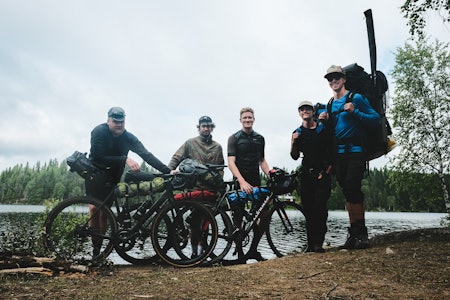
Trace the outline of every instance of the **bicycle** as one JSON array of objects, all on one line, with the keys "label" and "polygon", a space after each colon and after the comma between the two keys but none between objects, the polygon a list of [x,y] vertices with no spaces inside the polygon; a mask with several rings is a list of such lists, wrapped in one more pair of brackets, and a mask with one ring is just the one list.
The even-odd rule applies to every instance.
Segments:
[{"label": "bicycle", "polygon": [[[131,204],[127,201],[133,189],[126,189],[124,204],[120,205],[118,194],[122,196],[121,192],[117,186],[106,199],[102,201],[89,197],[84,196],[76,197],[62,201],[51,210],[44,223],[44,246],[57,257],[82,263],[97,262],[107,258],[113,249],[124,259],[134,264],[146,264],[154,262],[160,258],[171,265],[179,267],[187,267],[196,266],[210,254],[214,247],[217,240],[217,224],[210,210],[199,202],[174,200],[174,190],[182,188],[193,180],[191,174],[177,173],[173,175],[159,175],[151,181],[140,182],[138,186],[150,186],[150,193],[162,192],[157,200],[150,199],[141,203]],[[181,253],[180,246],[176,241],[181,235],[176,236],[166,239],[166,245],[154,247],[150,242],[153,220],[169,220],[169,215],[175,217],[166,222],[167,231],[173,232],[172,228],[176,227],[181,230],[185,242],[190,240],[191,228],[186,219],[193,211],[202,217],[205,223],[203,234],[206,240],[202,254],[195,257],[188,257],[184,255],[177,257],[166,254],[173,248],[176,253]],[[107,220],[105,228],[95,229],[90,224],[93,216],[103,214]],[[111,208],[105,202],[110,196],[114,199]],[[101,245],[99,249],[94,249],[93,241]],[[137,193],[143,189],[138,187]]]},{"label": "bicycle", "polygon": [[[266,222],[262,227],[265,233],[268,248],[270,247],[276,257],[280,257],[298,252],[303,252],[307,245],[305,219],[302,206],[291,200],[284,200],[277,197],[292,191],[297,183],[295,181],[298,176],[298,171],[289,175],[280,169],[274,168],[267,186],[254,188],[253,201],[248,201],[252,196],[241,191],[235,190],[233,181],[224,183],[229,187],[214,204],[206,204],[213,212],[216,217],[219,228],[219,238],[215,248],[208,259],[201,263],[206,266],[219,263],[230,264],[234,261],[239,262],[240,258],[248,256],[253,235],[253,231],[260,219],[262,212],[268,210]],[[242,224],[236,224],[235,215],[240,209],[242,214]],[[234,244],[235,246],[232,255],[228,255]],[[231,259],[237,255],[238,259]],[[241,204],[247,204],[246,208]],[[240,200],[241,206],[237,205]]]}]

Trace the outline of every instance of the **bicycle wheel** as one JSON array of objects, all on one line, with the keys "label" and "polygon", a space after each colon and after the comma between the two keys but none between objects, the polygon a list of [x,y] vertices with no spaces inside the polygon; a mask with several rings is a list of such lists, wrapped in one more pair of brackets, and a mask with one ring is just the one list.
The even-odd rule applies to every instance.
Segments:
[{"label": "bicycle wheel", "polygon": [[[115,217],[110,209],[97,200],[87,197],[74,197],[60,203],[49,212],[44,224],[44,247],[58,258],[61,259],[74,261],[81,264],[86,264],[93,261],[100,261],[106,258],[111,252],[114,246],[114,239],[117,229],[117,225]],[[105,227],[101,229],[95,229],[89,224],[93,221],[90,215],[90,209],[93,205],[98,208],[92,214],[96,216],[102,215],[106,220]]]},{"label": "bicycle wheel", "polygon": [[293,202],[285,201],[275,202],[270,213],[270,219],[267,225],[266,234],[270,247],[277,257],[281,257],[290,254],[302,252],[307,247],[306,227],[306,223],[301,206]]},{"label": "bicycle wheel", "polygon": [[147,265],[152,264],[158,261],[159,257],[154,250],[151,240],[151,225],[154,215],[147,219],[137,231],[132,231],[131,229],[137,221],[130,216],[134,215],[139,205],[135,205],[126,212],[120,212],[117,219],[119,224],[118,237],[115,245],[115,249],[118,255],[129,263],[136,265]]},{"label": "bicycle wheel", "polygon": [[190,267],[198,265],[210,255],[216,245],[218,234],[217,224],[215,218],[209,209],[198,202],[186,201],[176,201],[163,208],[157,215],[151,226],[151,236],[153,247],[156,252],[162,260],[176,267]]},{"label": "bicycle wheel", "polygon": [[206,204],[206,206],[214,211],[215,218],[218,226],[218,239],[216,245],[214,249],[208,258],[201,263],[202,266],[210,266],[219,263],[221,263],[222,259],[226,256],[232,247],[233,241],[231,237],[234,229],[231,219],[226,210],[221,208],[215,208],[210,205]]}]

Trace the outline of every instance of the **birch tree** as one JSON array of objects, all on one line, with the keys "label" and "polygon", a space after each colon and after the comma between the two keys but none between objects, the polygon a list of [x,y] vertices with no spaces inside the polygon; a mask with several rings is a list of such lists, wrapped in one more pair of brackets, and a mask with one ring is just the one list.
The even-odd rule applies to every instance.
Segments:
[{"label": "birch tree", "polygon": [[415,44],[405,43],[404,47],[397,49],[395,66],[391,74],[395,82],[395,88],[392,111],[393,119],[393,125],[396,130],[396,139],[401,149],[399,154],[394,159],[394,167],[403,172],[414,173],[435,174],[440,183],[442,197],[447,211],[450,216],[450,205],[448,183],[445,179],[445,174],[449,174],[450,150],[450,63],[449,44],[445,44],[438,41],[431,43],[426,39],[418,39]]}]

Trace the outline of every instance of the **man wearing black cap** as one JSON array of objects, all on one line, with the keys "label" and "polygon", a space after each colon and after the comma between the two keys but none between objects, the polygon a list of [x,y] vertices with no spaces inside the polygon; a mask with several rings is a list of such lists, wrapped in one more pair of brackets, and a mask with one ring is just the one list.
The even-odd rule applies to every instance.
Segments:
[{"label": "man wearing black cap", "polygon": [[303,153],[301,178],[300,195],[305,214],[307,234],[307,247],[306,252],[324,252],[323,245],[327,228],[326,224],[328,215],[327,202],[330,196],[331,190],[331,170],[333,153],[332,152],[332,141],[330,130],[324,126],[323,122],[317,122],[314,118],[314,111],[313,104],[309,101],[301,101],[298,106],[298,110],[299,114],[302,119],[302,125],[292,133],[290,155],[295,161],[300,157],[300,153]]},{"label": "man wearing black cap", "polygon": [[[224,165],[224,160],[222,146],[217,142],[212,140],[212,132],[215,127],[215,125],[209,116],[203,116],[199,118],[197,127],[199,134],[198,136],[191,138],[184,142],[172,157],[168,165],[171,170],[175,170],[183,160],[190,158],[203,164],[209,164]],[[192,236],[191,240],[192,244],[192,256],[194,257],[202,252],[201,230],[195,230],[200,227],[200,217],[193,214],[191,224]],[[213,188],[197,180],[195,189],[200,190],[212,190]],[[203,196],[208,195],[212,195],[214,200],[217,196],[215,190],[213,193],[201,192]],[[219,171],[221,176],[223,177],[223,171]]]},{"label": "man wearing black cap", "polygon": [[324,76],[328,81],[329,85],[333,92],[333,96],[331,104],[331,115],[325,112],[320,114],[318,118],[328,119],[330,125],[334,130],[337,150],[336,167],[336,175],[340,186],[346,199],[346,207],[348,211],[350,222],[349,234],[346,243],[340,248],[351,249],[360,249],[370,247],[367,228],[365,225],[364,195],[361,189],[361,183],[365,173],[366,165],[364,151],[365,128],[378,125],[380,121],[380,116],[370,105],[368,99],[358,93],[352,94],[345,87],[346,79],[344,70],[340,66],[332,65],[327,71]]},{"label": "man wearing black cap", "polygon": [[[125,129],[125,111],[120,107],[112,107],[108,112],[107,122],[99,125],[94,128],[91,133],[91,139],[90,158],[96,166],[103,171],[102,176],[99,176],[98,180],[93,181],[85,180],[86,195],[96,198],[101,201],[105,200],[109,196],[111,197],[106,201],[112,202],[111,192],[120,180],[126,164],[132,170],[137,172],[140,171],[140,164],[127,156],[129,151],[136,153],[147,163],[163,173],[171,173],[170,169],[145,148],[138,138]],[[91,226],[100,230],[104,230],[106,219],[101,219],[97,216],[91,220]],[[94,256],[98,253],[102,240],[98,241],[93,241],[94,247]],[[96,208],[91,208],[92,211]]]},{"label": "man wearing black cap", "polygon": [[[224,159],[222,146],[217,142],[212,139],[212,133],[215,127],[215,125],[209,116],[203,116],[199,118],[197,127],[199,135],[189,139],[182,144],[172,157],[168,165],[171,170],[175,170],[184,159],[190,158],[204,164],[211,164],[224,165]],[[203,189],[208,187],[199,187]]]}]

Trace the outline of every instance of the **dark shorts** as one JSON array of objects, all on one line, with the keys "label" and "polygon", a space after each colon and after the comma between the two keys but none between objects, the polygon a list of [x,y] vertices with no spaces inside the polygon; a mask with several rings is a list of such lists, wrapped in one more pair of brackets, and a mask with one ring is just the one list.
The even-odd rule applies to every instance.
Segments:
[{"label": "dark shorts", "polygon": [[364,174],[366,169],[366,165],[365,158],[363,153],[346,153],[337,155],[336,173],[336,177],[345,197],[347,202],[354,203],[362,203],[364,200],[364,195],[361,189],[361,185]]},{"label": "dark shorts", "polygon": [[106,200],[108,205],[111,206],[114,198],[111,192],[112,192],[118,182],[114,183],[110,174],[110,172],[104,170],[100,170],[94,174],[90,177],[85,180],[85,187],[87,196],[93,197],[102,202]]}]

